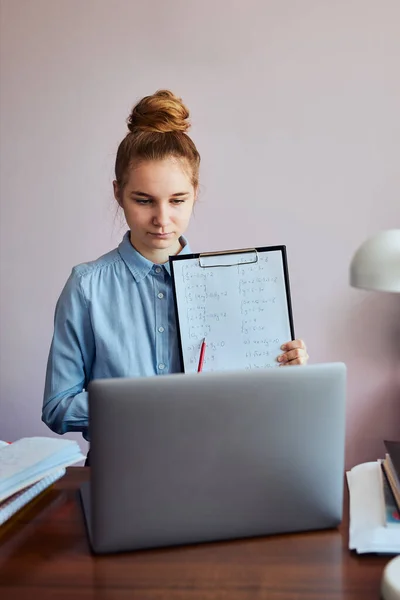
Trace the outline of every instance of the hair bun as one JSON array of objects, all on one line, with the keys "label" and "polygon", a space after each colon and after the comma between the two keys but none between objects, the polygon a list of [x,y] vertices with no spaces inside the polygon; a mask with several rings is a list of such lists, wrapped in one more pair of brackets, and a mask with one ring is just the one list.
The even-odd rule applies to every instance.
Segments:
[{"label": "hair bun", "polygon": [[181,99],[176,96],[169,90],[159,90],[153,95],[144,97],[133,109],[127,121],[130,132],[134,133],[141,131],[165,133],[170,132],[185,132],[190,128],[189,117],[189,111],[183,103]]}]

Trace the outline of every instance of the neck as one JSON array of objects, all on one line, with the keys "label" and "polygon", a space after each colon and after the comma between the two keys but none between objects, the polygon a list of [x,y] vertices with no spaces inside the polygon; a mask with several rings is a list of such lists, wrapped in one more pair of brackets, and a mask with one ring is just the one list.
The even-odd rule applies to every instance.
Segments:
[{"label": "neck", "polygon": [[182,249],[182,247],[178,239],[176,243],[169,247],[165,249],[156,249],[152,250],[146,247],[140,247],[139,245],[132,243],[132,239],[130,241],[133,247],[143,256],[148,260],[156,264],[166,264],[169,260],[169,256],[175,255],[179,254]]}]

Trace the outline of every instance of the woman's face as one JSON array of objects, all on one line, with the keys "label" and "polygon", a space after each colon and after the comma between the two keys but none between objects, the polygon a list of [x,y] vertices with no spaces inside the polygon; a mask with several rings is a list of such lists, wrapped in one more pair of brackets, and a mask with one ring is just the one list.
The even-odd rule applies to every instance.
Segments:
[{"label": "woman's face", "polygon": [[114,181],[114,193],[117,200],[123,209],[127,223],[130,229],[131,243],[142,255],[154,262],[166,262],[169,255],[177,254],[181,248],[179,239],[188,226],[196,197],[196,191],[190,179],[190,168],[185,169],[185,164],[180,160],[172,157],[163,160],[142,162],[132,168],[123,191]]}]

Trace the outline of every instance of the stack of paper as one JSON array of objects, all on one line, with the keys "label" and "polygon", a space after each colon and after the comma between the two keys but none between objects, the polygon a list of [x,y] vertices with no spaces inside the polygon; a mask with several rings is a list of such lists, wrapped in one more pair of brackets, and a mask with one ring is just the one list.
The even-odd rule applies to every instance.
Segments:
[{"label": "stack of paper", "polygon": [[55,481],[65,474],[65,468],[84,459],[78,444],[74,441],[62,439],[41,437],[22,438],[11,444],[0,443],[0,525],[31,500]]},{"label": "stack of paper", "polygon": [[0,525],[1,525],[22,508],[37,496],[65,474],[66,470],[64,469],[58,469],[52,474],[10,496],[7,499],[0,502]]},{"label": "stack of paper", "polygon": [[386,514],[385,500],[383,491],[382,470],[379,462],[372,462],[359,465],[347,473],[347,478],[350,497],[350,517],[349,548],[360,553],[377,553],[400,554],[400,525],[387,526],[385,512]]}]

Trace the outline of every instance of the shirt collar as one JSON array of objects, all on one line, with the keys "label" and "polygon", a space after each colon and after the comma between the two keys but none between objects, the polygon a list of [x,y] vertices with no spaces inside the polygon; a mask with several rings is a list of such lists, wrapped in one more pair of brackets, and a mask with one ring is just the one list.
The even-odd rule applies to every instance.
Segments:
[{"label": "shirt collar", "polygon": [[[136,282],[143,280],[151,271],[155,264],[139,253],[132,245],[130,241],[130,231],[127,231],[118,247],[118,252],[131,272]],[[179,255],[187,254],[191,254],[191,250],[189,246],[188,242],[183,235],[179,239],[182,249]],[[170,276],[170,264],[168,262],[163,265]]]}]

